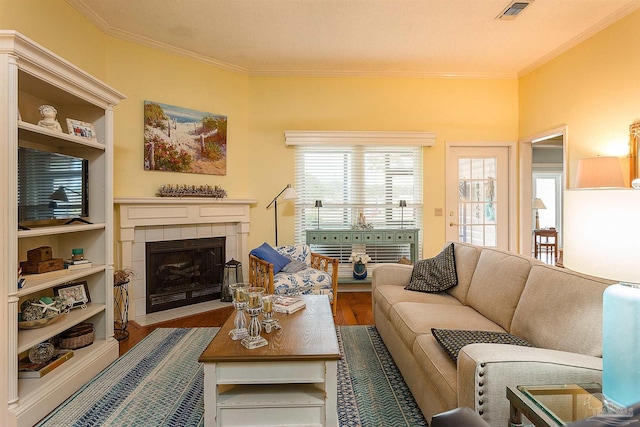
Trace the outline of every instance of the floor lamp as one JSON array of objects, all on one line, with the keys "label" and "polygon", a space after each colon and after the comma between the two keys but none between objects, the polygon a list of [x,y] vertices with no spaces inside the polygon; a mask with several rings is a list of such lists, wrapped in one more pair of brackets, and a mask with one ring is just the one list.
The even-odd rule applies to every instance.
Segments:
[{"label": "floor lamp", "polygon": [[267,207],[267,209],[272,205],[274,206],[275,228],[275,245],[278,246],[278,227],[277,204],[277,199],[283,194],[283,201],[297,200],[299,196],[291,185],[292,184],[287,184],[287,186],[277,195],[272,200]]}]

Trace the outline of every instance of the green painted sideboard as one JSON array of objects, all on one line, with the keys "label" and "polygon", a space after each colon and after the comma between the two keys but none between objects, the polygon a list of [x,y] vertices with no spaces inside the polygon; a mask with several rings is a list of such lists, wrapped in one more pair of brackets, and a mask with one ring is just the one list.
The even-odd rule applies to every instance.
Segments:
[{"label": "green painted sideboard", "polygon": [[418,251],[419,229],[381,229],[359,230],[355,229],[351,230],[331,229],[313,229],[311,230],[306,230],[306,243],[310,245],[329,245],[333,244],[338,245],[350,244],[357,245],[393,245],[406,244],[410,245],[411,262],[418,261]]}]

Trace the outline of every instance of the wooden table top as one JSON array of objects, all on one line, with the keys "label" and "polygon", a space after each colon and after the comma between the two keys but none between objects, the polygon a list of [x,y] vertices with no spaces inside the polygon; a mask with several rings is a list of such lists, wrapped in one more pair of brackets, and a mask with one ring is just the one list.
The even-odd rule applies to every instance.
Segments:
[{"label": "wooden table top", "polygon": [[[270,344],[254,349],[247,349],[242,345],[240,340],[234,341],[229,336],[229,331],[234,328],[235,311],[232,313],[200,357],[199,361],[205,363],[251,361],[282,361],[337,360],[341,359],[337,338],[335,325],[329,301],[327,295],[304,295],[306,307],[292,314],[274,313],[274,318],[278,319],[282,329],[273,331],[269,334],[262,330],[261,334]],[[251,318],[245,313],[248,325]]]}]

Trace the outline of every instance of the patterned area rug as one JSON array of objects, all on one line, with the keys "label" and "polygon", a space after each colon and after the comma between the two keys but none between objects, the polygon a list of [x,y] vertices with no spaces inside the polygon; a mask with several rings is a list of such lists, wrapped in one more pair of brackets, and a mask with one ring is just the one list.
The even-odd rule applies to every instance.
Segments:
[{"label": "patterned area rug", "polygon": [[[72,396],[38,424],[38,427],[85,426],[190,426],[199,427],[203,425],[203,367],[196,361],[220,328],[160,329],[156,330]],[[381,427],[428,426],[375,328],[371,326],[342,326],[337,329],[343,358],[338,365],[338,414],[341,427],[361,426]]]}]

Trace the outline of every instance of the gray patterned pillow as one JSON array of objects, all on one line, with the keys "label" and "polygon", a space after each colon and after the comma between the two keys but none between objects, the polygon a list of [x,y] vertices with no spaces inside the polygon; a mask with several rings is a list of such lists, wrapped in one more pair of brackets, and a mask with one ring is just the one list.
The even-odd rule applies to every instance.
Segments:
[{"label": "gray patterned pillow", "polygon": [[454,247],[453,243],[448,246],[439,254],[433,258],[417,261],[414,266],[409,284],[404,288],[408,290],[433,293],[441,292],[458,284],[454,255]]},{"label": "gray patterned pillow", "polygon": [[454,362],[457,362],[457,358],[460,351],[463,347],[469,344],[480,343],[509,344],[522,346],[533,347],[530,343],[521,338],[511,334],[499,332],[466,330],[452,330],[431,328],[432,334],[436,340],[448,354]]},{"label": "gray patterned pillow", "polygon": [[290,263],[283,267],[281,271],[286,273],[293,274],[297,273],[309,267],[306,263],[292,259]]}]

